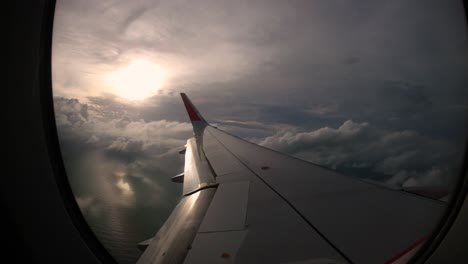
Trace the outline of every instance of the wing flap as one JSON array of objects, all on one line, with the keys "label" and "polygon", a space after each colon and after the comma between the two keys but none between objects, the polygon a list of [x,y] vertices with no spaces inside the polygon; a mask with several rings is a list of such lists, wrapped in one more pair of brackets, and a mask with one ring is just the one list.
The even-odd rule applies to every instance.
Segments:
[{"label": "wing flap", "polygon": [[198,232],[215,232],[239,230],[244,230],[247,211],[249,186],[250,182],[248,181],[235,181],[237,182],[232,182],[220,184],[201,225]]},{"label": "wing flap", "polygon": [[[301,261],[305,259],[320,260],[326,259],[331,263],[348,263],[345,259],[319,235],[283,200],[260,180],[250,175],[242,175],[235,173],[236,176],[250,179],[245,217],[242,230],[227,230],[233,227],[237,229],[242,227],[241,221],[235,220],[235,224],[226,226],[215,222],[227,217],[219,215],[224,211],[218,211],[219,206],[233,204],[232,196],[219,193],[228,190],[222,185],[239,184],[244,186],[236,189],[243,189],[235,199],[246,199],[240,195],[245,195],[246,185],[245,181],[237,181],[233,180],[219,183],[216,196],[224,200],[219,200],[216,206],[214,198],[202,222],[195,239],[184,263],[225,263],[221,261],[229,263],[283,263]],[[238,215],[230,216],[239,219],[244,209],[243,205],[241,210],[236,210]]]},{"label": "wing flap", "polygon": [[190,264],[209,263],[235,263],[238,252],[247,234],[247,230],[240,231],[232,231],[208,233],[199,233],[193,242],[192,247],[185,260],[184,263]]}]

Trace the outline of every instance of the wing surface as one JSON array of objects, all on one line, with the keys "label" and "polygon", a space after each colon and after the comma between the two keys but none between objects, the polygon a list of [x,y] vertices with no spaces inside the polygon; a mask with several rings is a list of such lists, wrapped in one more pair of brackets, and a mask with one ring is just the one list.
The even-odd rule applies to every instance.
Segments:
[{"label": "wing surface", "polygon": [[[159,248],[184,247],[175,254],[184,255],[177,260],[186,263],[394,263],[408,257],[408,252],[414,252],[415,245],[420,246],[437,222],[446,206],[443,202],[384,187],[355,178],[342,175],[334,171],[257,145],[238,138],[209,125],[186,96],[181,94],[194,128],[194,138],[188,140],[185,159],[183,199],[166,223],[160,230],[138,263],[171,263]],[[167,238],[180,236],[180,228],[174,228],[175,220],[181,225],[192,225],[190,234],[181,245]],[[195,220],[178,212],[188,201],[202,201],[202,205],[193,202],[197,209]],[[198,199],[190,198],[205,192],[211,192]]]}]

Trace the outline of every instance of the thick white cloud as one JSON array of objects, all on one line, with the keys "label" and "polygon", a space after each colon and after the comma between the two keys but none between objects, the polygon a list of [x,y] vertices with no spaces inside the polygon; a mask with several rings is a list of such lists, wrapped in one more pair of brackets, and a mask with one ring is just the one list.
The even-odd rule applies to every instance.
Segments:
[{"label": "thick white cloud", "polygon": [[87,109],[87,105],[81,103],[76,99],[59,98],[56,100],[54,100],[54,108],[56,115],[56,121],[58,126],[76,126],[74,127],[80,126],[87,122],[88,114]]},{"label": "thick white cloud", "polygon": [[133,152],[137,152],[142,151],[143,143],[144,142],[140,141],[130,140],[124,137],[119,137],[108,146],[108,149],[113,150],[120,151]]},{"label": "thick white cloud", "polygon": [[286,149],[295,148],[299,149],[311,145],[321,144],[319,145],[336,144],[352,140],[356,137],[363,134],[368,127],[368,123],[356,123],[350,120],[345,122],[337,129],[326,127],[308,132],[287,131],[282,131],[272,136],[266,138],[259,144],[276,149]]},{"label": "thick white cloud", "polygon": [[447,141],[438,140],[421,135],[414,131],[394,131],[378,129],[365,122],[360,123],[347,120],[337,128],[324,127],[316,130],[301,132],[294,130],[281,130],[272,136],[267,137],[258,141],[261,145],[293,155],[315,163],[336,169],[351,168],[367,169],[377,173],[394,177],[386,182],[396,185],[410,185],[451,184],[456,175],[456,149]]},{"label": "thick white cloud", "polygon": [[98,106],[88,107],[88,105],[80,103],[77,99],[69,99],[60,97],[56,97],[54,101],[57,124],[60,129],[72,129],[73,133],[87,137],[87,143],[92,144],[108,144],[104,147],[110,149],[124,151],[141,151],[158,148],[167,150],[176,147],[184,146],[186,140],[190,135],[192,128],[190,124],[173,121],[162,120],[147,122],[142,119],[132,118],[127,116],[117,115],[112,112],[105,112]]}]

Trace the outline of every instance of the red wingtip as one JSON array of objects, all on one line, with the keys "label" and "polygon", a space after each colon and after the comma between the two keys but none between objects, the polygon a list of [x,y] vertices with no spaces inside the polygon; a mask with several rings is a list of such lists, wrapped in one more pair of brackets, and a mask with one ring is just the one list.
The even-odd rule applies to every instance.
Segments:
[{"label": "red wingtip", "polygon": [[[423,237],[409,246],[409,247],[404,250],[397,255],[385,262],[385,264],[392,264],[397,263],[398,260],[408,254],[412,253],[410,256],[410,257],[414,255],[416,250],[418,246],[420,246],[426,241],[427,237]],[[412,252],[413,251],[415,252]]]},{"label": "red wingtip", "polygon": [[181,93],[181,96],[191,121],[204,121],[203,117],[200,115],[198,111],[188,98],[185,93]]}]

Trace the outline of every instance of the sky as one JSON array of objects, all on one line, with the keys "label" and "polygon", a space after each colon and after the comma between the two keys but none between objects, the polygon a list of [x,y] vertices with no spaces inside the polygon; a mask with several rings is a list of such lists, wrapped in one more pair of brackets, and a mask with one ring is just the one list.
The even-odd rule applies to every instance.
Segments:
[{"label": "sky", "polygon": [[307,1],[116,1],[59,0],[57,4],[53,30],[52,73],[56,117],[60,140],[68,175],[79,204],[86,214],[104,215],[102,205],[107,203],[126,208],[157,208],[163,217],[154,226],[160,225],[180,197],[180,187],[168,180],[183,170],[183,157],[177,153],[193,133],[179,93],[186,92],[207,121],[230,133],[259,144],[348,174],[379,181],[392,186],[451,186],[458,177],[467,130],[468,97],[467,30],[461,1],[414,0],[349,1],[339,0]]}]

